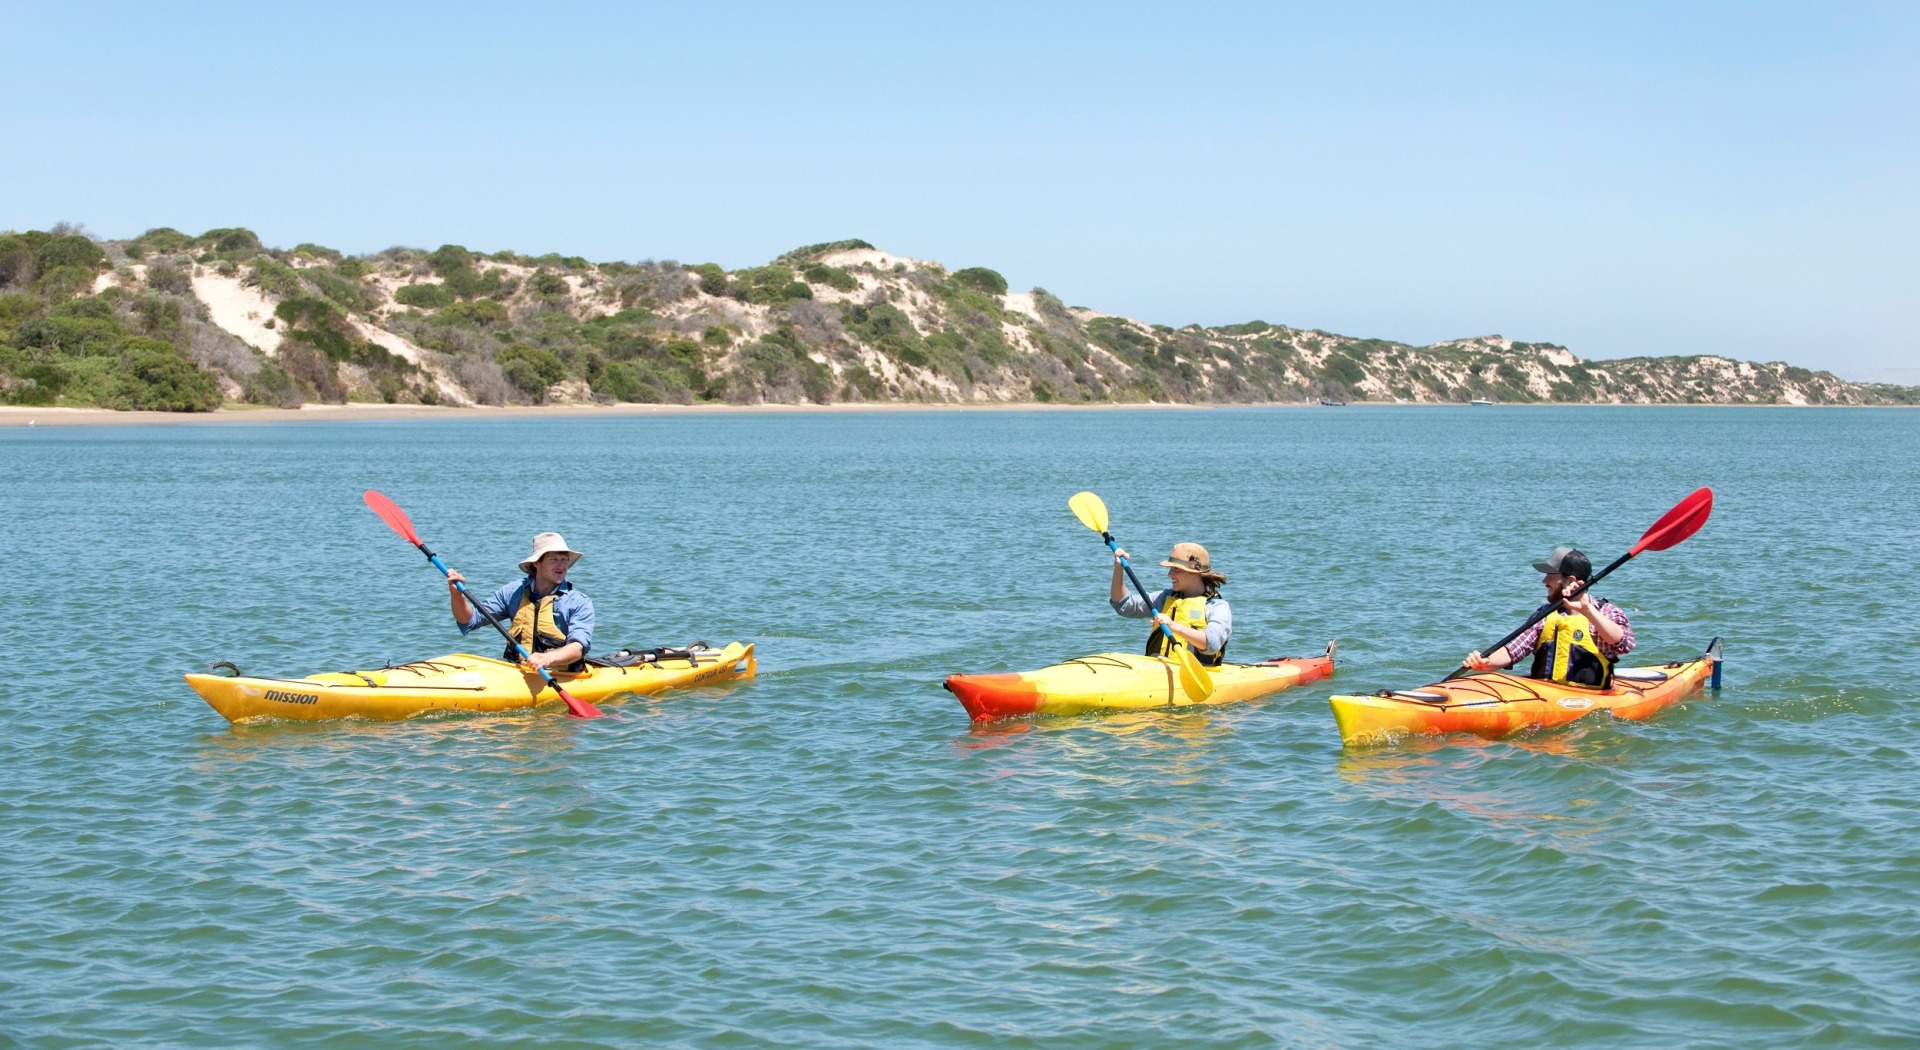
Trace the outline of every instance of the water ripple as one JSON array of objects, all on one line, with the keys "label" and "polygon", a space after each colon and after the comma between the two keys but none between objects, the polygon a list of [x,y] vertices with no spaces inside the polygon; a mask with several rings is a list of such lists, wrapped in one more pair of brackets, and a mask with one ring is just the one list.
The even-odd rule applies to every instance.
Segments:
[{"label": "water ripple", "polygon": [[[1681,410],[1370,411],[809,416],[0,432],[4,549],[37,549],[55,519],[79,538],[48,587],[7,597],[6,622],[76,626],[58,648],[34,629],[1,717],[0,1042],[28,1045],[1018,1046],[1691,1045],[1909,1046],[1920,1040],[1920,722],[1900,617],[1920,596],[1891,566],[1910,562],[1917,497],[1886,482],[1886,464],[1915,460],[1911,414]],[[759,682],[615,703],[594,723],[541,713],[376,723],[223,725],[177,678],[218,658],[271,673],[367,665],[470,647],[444,626],[444,589],[357,501],[366,486],[395,494],[435,545],[476,578],[497,579],[537,527],[557,527],[591,554],[579,570],[614,645],[744,637],[760,642]],[[1498,743],[1416,740],[1392,749],[1341,750],[1324,701],[1330,691],[1427,682],[1526,611],[1536,585],[1523,562],[1560,541],[1619,550],[1671,500],[1704,482],[1720,492],[1715,517],[1698,537],[1608,580],[1653,657],[1681,656],[1728,637],[1728,687],[1645,724],[1596,721]],[[1237,656],[1306,653],[1341,638],[1339,677],[1259,704],[970,728],[939,678],[1140,644],[1105,608],[1106,552],[1063,509],[1079,487],[1105,495],[1123,542],[1145,551],[1198,535],[1233,574]],[[1621,488],[1601,508],[1461,491],[1449,479],[1528,446],[1544,426],[1603,417],[1618,439]],[[603,477],[646,477],[640,499],[574,511],[533,511],[497,465],[533,447],[569,447]],[[1142,469],[1170,454],[1235,465],[1236,485]],[[1792,461],[1751,457],[1756,445],[1800,449]]]}]

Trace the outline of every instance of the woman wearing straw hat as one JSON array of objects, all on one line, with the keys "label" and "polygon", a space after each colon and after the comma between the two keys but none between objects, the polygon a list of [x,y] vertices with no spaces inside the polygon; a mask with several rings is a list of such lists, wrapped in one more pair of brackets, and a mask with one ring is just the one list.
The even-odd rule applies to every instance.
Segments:
[{"label": "woman wearing straw hat", "polygon": [[[591,644],[594,627],[594,603],[565,579],[570,569],[584,555],[569,548],[559,533],[547,532],[534,535],[532,553],[518,564],[525,578],[505,585],[480,603],[487,613],[504,622],[510,621],[509,634],[532,656],[528,662],[536,667],[573,671],[581,670]],[[463,635],[485,622],[456,585],[465,579],[458,571],[448,570],[452,614]],[[518,657],[510,645],[503,659],[515,661]]]},{"label": "woman wearing straw hat", "polygon": [[1145,600],[1128,589],[1123,576],[1126,551],[1116,549],[1109,602],[1116,613],[1129,618],[1152,618],[1154,628],[1147,643],[1146,655],[1163,656],[1168,641],[1159,627],[1164,623],[1208,667],[1222,664],[1232,625],[1231,605],[1219,596],[1219,588],[1228,578],[1212,569],[1207,550],[1198,543],[1182,542],[1174,546],[1169,559],[1159,563],[1167,569],[1171,588],[1156,592]]}]

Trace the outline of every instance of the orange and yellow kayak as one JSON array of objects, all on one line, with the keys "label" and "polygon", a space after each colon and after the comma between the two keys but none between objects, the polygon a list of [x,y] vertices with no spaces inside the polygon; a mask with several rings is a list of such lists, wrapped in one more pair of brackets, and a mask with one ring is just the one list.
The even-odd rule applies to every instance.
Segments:
[{"label": "orange and yellow kayak", "polygon": [[[323,673],[293,679],[242,676],[228,663],[234,674],[186,674],[185,681],[217,712],[232,722],[258,718],[321,720],[353,717],[374,720],[398,720],[433,711],[499,712],[561,702],[537,674],[523,671],[517,664],[469,654],[456,654],[373,670]],[[755,677],[753,645],[733,642],[718,650],[700,645],[631,666],[590,665],[578,673],[555,672],[555,678],[573,696],[593,704],[624,695],[647,695],[671,688],[715,684]]]},{"label": "orange and yellow kayak", "polygon": [[1654,666],[1616,669],[1612,686],[1604,690],[1558,684],[1502,672],[1477,672],[1413,690],[1397,691],[1384,690],[1368,695],[1334,695],[1329,700],[1344,745],[1390,744],[1409,735],[1471,734],[1494,740],[1522,731],[1554,728],[1599,711],[1620,719],[1644,720],[1702,691],[1709,680],[1718,689],[1721,645],[1717,637],[1699,658]]},{"label": "orange and yellow kayak", "polygon": [[1180,683],[1179,665],[1173,660],[1136,654],[1106,653],[1087,656],[1028,672],[950,675],[942,685],[956,696],[974,722],[989,722],[1031,714],[1071,715],[1221,704],[1251,700],[1332,675],[1335,646],[1330,642],[1325,655],[1309,658],[1280,658],[1256,664],[1227,664],[1209,669],[1215,689],[1203,702],[1188,698]]}]

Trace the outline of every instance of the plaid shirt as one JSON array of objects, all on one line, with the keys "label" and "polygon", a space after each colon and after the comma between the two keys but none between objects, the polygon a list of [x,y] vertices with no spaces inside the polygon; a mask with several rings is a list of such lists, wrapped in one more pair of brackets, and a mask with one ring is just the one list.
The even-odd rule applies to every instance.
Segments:
[{"label": "plaid shirt", "polygon": [[[1617,644],[1609,644],[1596,633],[1594,638],[1602,653],[1610,660],[1616,661],[1634,649],[1636,640],[1626,614],[1616,605],[1599,599],[1602,603],[1598,607],[1601,614],[1622,628],[1623,634]],[[1542,625],[1537,623],[1506,646],[1514,664],[1533,653],[1538,644]],[[1536,613],[1549,607],[1543,606]]]}]

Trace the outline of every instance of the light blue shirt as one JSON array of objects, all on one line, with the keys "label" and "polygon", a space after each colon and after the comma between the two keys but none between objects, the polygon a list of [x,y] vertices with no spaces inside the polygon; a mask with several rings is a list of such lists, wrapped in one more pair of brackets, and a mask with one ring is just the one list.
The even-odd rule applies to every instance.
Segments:
[{"label": "light blue shirt", "polygon": [[[1206,652],[1221,653],[1232,630],[1232,615],[1229,603],[1223,598],[1212,598],[1206,604]],[[1136,592],[1128,591],[1120,601],[1109,601],[1115,612],[1124,617],[1135,618],[1150,618],[1171,592],[1171,587],[1155,592],[1144,602]]]},{"label": "light blue shirt", "polygon": [[[571,581],[563,581],[552,605],[554,623],[564,632],[567,642],[580,642],[583,656],[590,650],[595,623],[593,602],[575,588]],[[465,623],[458,625],[463,636],[486,622],[478,610],[484,610],[509,628],[512,612],[519,604],[522,591],[532,587],[532,576],[503,586],[489,597],[478,602],[474,615]]]}]

